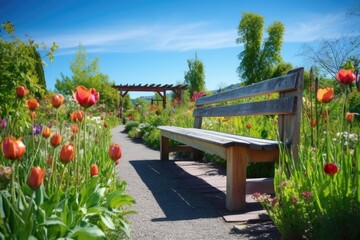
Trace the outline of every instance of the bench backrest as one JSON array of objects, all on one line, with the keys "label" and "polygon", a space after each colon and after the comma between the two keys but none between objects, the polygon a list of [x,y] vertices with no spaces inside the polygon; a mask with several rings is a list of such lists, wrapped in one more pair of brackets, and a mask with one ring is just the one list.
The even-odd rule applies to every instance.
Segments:
[{"label": "bench backrest", "polygon": [[[303,76],[303,67],[289,71],[286,75],[266,80],[250,85],[212,95],[200,97],[196,102],[196,108],[193,114],[195,119],[194,128],[201,128],[202,121],[202,117],[244,116],[249,115],[279,115],[278,120],[278,132],[280,141],[292,144],[295,158],[297,155],[297,147],[299,143],[300,125],[302,106]],[[278,99],[221,106],[217,106],[214,104],[270,94],[279,93]]]}]

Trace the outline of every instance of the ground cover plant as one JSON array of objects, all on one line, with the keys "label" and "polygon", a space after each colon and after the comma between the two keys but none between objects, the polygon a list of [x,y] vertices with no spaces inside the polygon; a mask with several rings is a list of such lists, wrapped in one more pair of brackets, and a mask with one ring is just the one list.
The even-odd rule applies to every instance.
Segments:
[{"label": "ground cover plant", "polygon": [[[0,128],[1,151],[0,162],[0,239],[58,239],[62,238],[75,239],[102,239],[109,238],[117,239],[126,237],[129,233],[129,226],[125,217],[129,213],[133,212],[129,207],[135,201],[125,193],[126,183],[117,178],[116,166],[119,162],[121,157],[121,150],[120,145],[111,143],[111,138],[108,121],[104,114],[96,111],[95,105],[99,99],[99,93],[93,88],[88,89],[82,86],[78,86],[72,96],[66,99],[60,94],[51,94],[40,103],[34,98],[30,97],[31,93],[25,86],[19,86],[10,93],[16,96],[16,108],[13,114],[2,116]],[[24,118],[18,112],[27,112],[28,116]]]}]

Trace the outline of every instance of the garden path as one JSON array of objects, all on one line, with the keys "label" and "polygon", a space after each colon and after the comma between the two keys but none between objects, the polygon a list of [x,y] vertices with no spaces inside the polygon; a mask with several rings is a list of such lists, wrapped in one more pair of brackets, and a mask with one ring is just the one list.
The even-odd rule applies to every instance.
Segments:
[{"label": "garden path", "polygon": [[[118,166],[119,178],[127,182],[127,193],[133,197],[136,201],[132,208],[138,212],[126,217],[131,223],[131,239],[161,239],[168,240],[185,239],[189,240],[194,239],[279,239],[273,225],[268,222],[263,223],[237,222],[225,222],[223,217],[224,210],[220,206],[225,194],[208,183],[208,188],[214,188],[213,194],[205,195],[197,190],[192,192],[189,182],[203,181],[195,186],[204,185],[213,176],[213,183],[222,182],[221,168],[217,172],[212,166],[208,167],[204,164],[180,161],[171,161],[164,163],[159,160],[160,152],[147,147],[139,141],[132,141],[124,131],[124,126],[118,126],[111,130],[113,143],[120,143],[122,151],[122,157]],[[202,168],[214,174],[208,174],[207,179],[200,179],[187,173],[190,170],[195,176]]]}]

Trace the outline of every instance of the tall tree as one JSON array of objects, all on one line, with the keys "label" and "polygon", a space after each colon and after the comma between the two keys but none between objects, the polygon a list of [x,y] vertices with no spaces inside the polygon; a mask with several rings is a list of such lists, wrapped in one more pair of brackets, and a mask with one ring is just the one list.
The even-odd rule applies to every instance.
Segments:
[{"label": "tall tree", "polygon": [[244,49],[238,56],[240,63],[239,67],[237,69],[239,76],[246,85],[260,81],[271,77],[273,68],[276,64],[280,63],[282,59],[280,54],[283,41],[284,25],[278,21],[273,22],[267,29],[267,37],[263,42],[264,19],[262,16],[252,13],[243,13],[242,18],[239,24],[238,31],[239,38],[237,38],[237,44],[244,44]]},{"label": "tall tree", "polygon": [[[6,31],[0,33],[5,33],[5,36],[0,35],[0,102],[0,118],[5,116],[17,109],[17,104],[15,100],[15,88],[21,85],[30,90],[29,95],[33,97],[35,96],[40,98],[44,93],[46,87],[41,58],[38,52],[37,53],[38,45],[33,40],[23,41],[15,36],[15,26],[9,21],[0,26]],[[53,54],[56,50],[57,46],[54,42],[53,45],[49,51],[46,46],[43,46],[47,56],[51,59],[53,58]]]},{"label": "tall tree", "polygon": [[88,88],[94,88],[100,93],[100,97],[99,104],[105,104],[108,110],[112,111],[116,110],[119,104],[120,99],[117,90],[112,87],[114,83],[109,81],[109,76],[104,74],[100,72],[99,62],[99,58],[94,59],[89,64],[86,49],[80,45],[75,60],[71,63],[70,68],[72,72],[72,77],[65,76],[61,73],[61,79],[56,79],[55,87],[57,91],[65,95],[70,95],[72,90],[73,92],[78,85],[82,85]]},{"label": "tall tree", "polygon": [[187,60],[189,69],[185,74],[185,83],[189,85],[188,92],[189,90],[190,98],[194,95],[193,94],[194,91],[200,92],[205,90],[205,75],[204,66],[201,60],[199,60],[196,53],[195,54],[195,58],[193,59],[189,59]]}]

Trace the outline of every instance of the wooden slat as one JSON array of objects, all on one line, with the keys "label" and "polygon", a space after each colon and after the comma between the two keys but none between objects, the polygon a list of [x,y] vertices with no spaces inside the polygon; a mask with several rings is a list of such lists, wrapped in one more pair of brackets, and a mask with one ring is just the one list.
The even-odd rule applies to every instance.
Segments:
[{"label": "wooden slat", "polygon": [[231,105],[226,106],[197,108],[194,110],[193,115],[195,117],[209,117],[232,116],[259,115],[265,115],[288,114],[293,114],[295,110],[295,105],[296,97],[290,97],[288,98],[283,98],[272,100],[263,101]]},{"label": "wooden slat", "polygon": [[[157,128],[161,129],[161,135],[167,136],[167,137],[171,138],[175,135],[179,134],[191,138],[196,138],[203,141],[209,142],[213,142],[224,147],[243,146],[255,150],[269,150],[278,149],[279,144],[278,141],[272,140],[261,139],[244,136],[230,134],[224,133],[208,130],[192,128],[182,128],[171,126],[161,126]],[[164,130],[170,134],[168,136],[163,134]],[[205,150],[199,149],[203,151]]]},{"label": "wooden slat", "polygon": [[208,96],[201,97],[196,101],[196,105],[200,105],[211,104],[221,102],[234,100],[263,95],[279,92],[284,92],[294,90],[296,90],[297,82],[297,72],[293,72],[286,75],[264,81],[250,85],[231,90],[212,95]]}]

